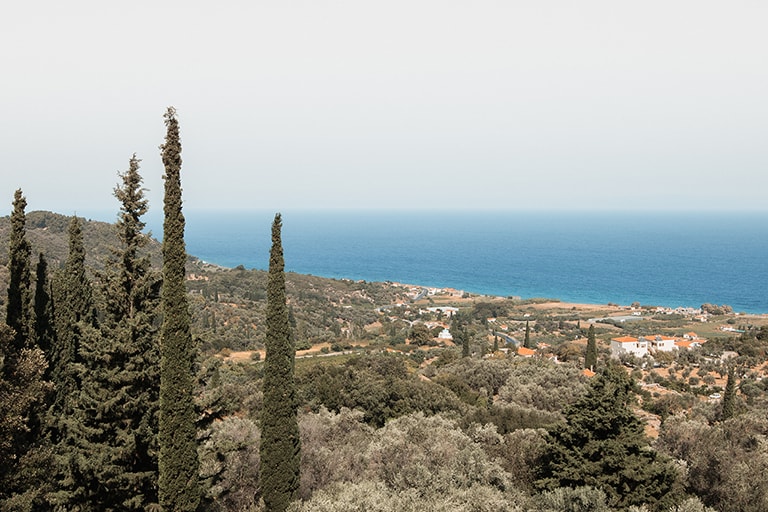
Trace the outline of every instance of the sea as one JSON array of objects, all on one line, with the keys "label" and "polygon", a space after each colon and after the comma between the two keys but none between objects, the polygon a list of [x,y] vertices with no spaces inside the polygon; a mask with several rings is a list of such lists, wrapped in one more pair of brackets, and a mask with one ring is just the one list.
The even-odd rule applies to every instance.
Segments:
[{"label": "sea", "polygon": [[[737,312],[759,314],[768,313],[768,212],[595,211],[403,211],[291,210],[282,212],[282,240],[287,271],[339,279],[396,282],[442,288],[452,288],[478,294],[507,297],[558,299],[565,302],[627,305],[633,303],[670,307],[698,307],[704,303],[727,304]],[[203,260],[226,267],[267,269],[271,242],[270,231],[275,211],[185,211],[187,252]],[[159,239],[162,232],[162,218],[150,218],[147,225]]]}]

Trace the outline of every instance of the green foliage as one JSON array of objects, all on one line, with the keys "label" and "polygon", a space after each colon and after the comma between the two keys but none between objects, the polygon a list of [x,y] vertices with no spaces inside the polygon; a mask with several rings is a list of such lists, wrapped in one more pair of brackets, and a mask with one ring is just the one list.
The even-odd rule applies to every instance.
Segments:
[{"label": "green foliage", "polygon": [[165,174],[163,260],[163,285],[161,299],[163,318],[161,333],[159,441],[159,501],[164,510],[176,512],[197,510],[201,494],[198,482],[198,461],[197,456],[192,371],[195,355],[190,328],[190,319],[185,284],[185,270],[186,254],[184,240],[185,221],[182,211],[180,172],[181,168],[181,147],[178,122],[175,110],[170,106],[164,116],[167,132],[165,142],[161,147]]},{"label": "green foliage", "polygon": [[[38,347],[45,353],[49,353],[54,346],[56,334],[55,327],[55,321],[53,311],[53,302],[51,285],[48,275],[48,266],[47,261],[43,253],[40,253],[36,270],[36,278],[34,302],[34,336]],[[48,371],[45,376],[50,376]]]},{"label": "green foliage", "polygon": [[543,411],[561,414],[563,410],[573,404],[581,398],[587,388],[587,380],[575,365],[556,364],[546,360],[526,359],[516,359],[509,362],[510,372],[505,383],[499,390],[498,402]]},{"label": "green foliage", "polygon": [[99,510],[144,510],[158,501],[157,420],[159,401],[159,346],[155,325],[160,289],[159,275],[151,270],[148,256],[140,256],[138,252],[146,243],[140,218],[146,211],[138,168],[138,160],[133,156],[129,171],[121,175],[124,184],[114,192],[121,203],[121,214],[117,223],[118,244],[100,277],[103,288],[104,310],[100,334],[92,333],[79,344],[78,357],[81,369],[77,379],[80,383],[80,400],[72,406],[73,415],[80,423],[78,443],[95,455],[85,459],[88,464],[77,471],[76,484],[80,489],[90,489],[87,501]]},{"label": "green foliage", "polygon": [[295,497],[300,484],[300,440],[297,416],[297,395],[294,377],[295,349],[291,339],[289,318],[286,300],[283,250],[281,240],[281,216],[276,214],[272,227],[272,245],[270,253],[269,276],[267,285],[266,352],[264,367],[264,406],[261,417],[260,476],[262,496],[268,512],[283,512]]},{"label": "green foliage", "polygon": [[489,318],[501,317],[508,315],[508,308],[506,304],[502,302],[476,302],[472,309],[472,317],[476,320],[484,321]]},{"label": "green foliage", "polygon": [[[19,353],[14,350],[14,333],[6,324],[0,324],[0,461],[0,510],[12,510],[9,504],[11,500],[20,500],[19,495],[43,489],[44,479],[38,471],[44,473],[44,467],[36,463],[34,450],[38,440],[30,437],[30,433],[39,434],[35,429],[35,412],[43,406],[51,388],[50,384],[43,379],[46,364],[43,352],[37,348],[23,348]],[[9,353],[15,354],[12,358],[8,357]]]},{"label": "green foliage", "polygon": [[421,346],[433,344],[433,339],[434,337],[431,331],[422,323],[414,323],[411,329],[409,335],[410,343]]},{"label": "green foliage", "polygon": [[55,273],[53,282],[54,320],[56,334],[52,348],[47,355],[49,362],[51,379],[55,387],[55,397],[51,413],[52,429],[59,429],[55,425],[57,418],[69,413],[76,402],[75,396],[78,385],[77,376],[73,366],[77,362],[80,350],[81,334],[85,326],[93,325],[96,319],[93,301],[93,290],[86,272],[84,247],[80,220],[76,217],[71,217],[68,230],[69,254],[64,267]]},{"label": "green foliage", "polygon": [[588,369],[594,370],[597,365],[597,349],[595,333],[594,324],[590,324],[588,332],[588,339],[585,356],[585,360],[584,367]]},{"label": "green foliage", "polygon": [[31,317],[31,272],[30,263],[31,247],[26,237],[26,219],[25,210],[27,202],[20,189],[17,189],[14,196],[9,245],[9,270],[10,280],[7,293],[6,314],[6,323],[14,332],[14,342],[9,348],[8,356],[12,358],[17,356],[25,347],[30,347]]},{"label": "green foliage", "polygon": [[256,424],[250,419],[231,416],[214,423],[203,433],[204,440],[199,448],[200,470],[203,485],[206,490],[204,501],[205,511],[239,511],[256,510],[259,487],[259,454],[260,432]]},{"label": "green foliage", "polygon": [[658,508],[674,504],[677,474],[671,463],[652,449],[644,433],[644,427],[631,410],[633,383],[626,373],[620,366],[610,366],[593,380],[587,394],[566,410],[566,422],[552,430],[550,447],[541,469],[540,488],[551,490],[560,487],[592,486],[604,490],[609,506],[624,508],[634,505],[646,504]]},{"label": "green foliage", "polygon": [[316,363],[296,374],[302,400],[318,408],[322,405],[332,411],[338,412],[343,408],[363,410],[365,422],[376,427],[382,427],[387,420],[418,411],[430,414],[447,411],[459,411],[464,408],[457,398],[445,392],[445,388],[434,383],[419,380],[415,375],[409,374],[404,357],[395,355],[353,356],[343,364]]},{"label": "green foliage", "polygon": [[536,498],[537,506],[537,510],[541,512],[610,512],[611,508],[606,504],[607,496],[602,490],[592,487],[586,486],[576,487],[577,488],[565,487],[557,488],[550,491],[546,491]]},{"label": "green foliage", "polygon": [[391,489],[404,490],[414,488],[439,493],[447,492],[456,488],[468,488],[474,485],[488,485],[502,490],[509,486],[505,472],[499,464],[491,460],[478,444],[456,427],[455,423],[439,415],[427,416],[420,412],[393,419],[376,432],[366,454],[375,478],[384,481]]},{"label": "green foliage", "polygon": [[525,327],[525,333],[523,346],[526,348],[534,348],[534,345],[531,339],[531,330],[530,325],[528,320],[526,320]]},{"label": "green foliage", "polygon": [[363,481],[359,482],[333,485],[316,494],[308,501],[295,503],[289,510],[293,512],[397,512],[417,510],[427,510],[431,512],[521,512],[526,509],[514,502],[502,492],[492,487],[476,485],[469,488],[453,489],[446,493],[440,494],[414,489],[398,490],[389,488],[385,483],[374,481]]},{"label": "green foliage", "polygon": [[768,471],[768,420],[763,411],[737,415],[731,419],[710,425],[706,420],[690,419],[682,415],[669,417],[663,424],[659,441],[662,450],[685,463],[687,470],[686,488],[706,505],[722,512],[754,512],[768,510],[768,481],[760,477]]},{"label": "green foliage", "polygon": [[365,455],[375,430],[365,423],[362,411],[343,408],[337,413],[332,412],[322,406],[316,413],[304,413],[299,418],[302,442],[300,499],[308,499],[316,492],[326,488],[335,483],[353,482],[363,476],[368,467],[368,462]]},{"label": "green foliage", "polygon": [[722,411],[721,416],[723,420],[731,419],[736,413],[736,387],[735,382],[734,367],[730,366],[728,373],[727,380],[722,400]]}]

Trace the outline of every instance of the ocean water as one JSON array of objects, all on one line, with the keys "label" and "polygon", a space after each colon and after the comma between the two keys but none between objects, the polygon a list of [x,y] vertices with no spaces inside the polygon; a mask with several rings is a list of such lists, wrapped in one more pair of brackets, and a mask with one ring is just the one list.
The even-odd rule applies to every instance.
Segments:
[{"label": "ocean water", "polygon": [[[449,287],[488,295],[556,298],[567,302],[608,303],[697,307],[706,302],[731,305],[737,312],[768,313],[768,212],[716,213],[690,212],[542,212],[498,211],[453,212],[321,211],[284,211],[282,236],[287,270],[326,277],[374,281],[391,281],[439,287]],[[267,269],[273,212],[253,211],[249,212],[185,212],[187,221],[186,240],[188,252],[206,261],[229,267]],[[156,236],[162,233],[160,218],[147,221]]]}]

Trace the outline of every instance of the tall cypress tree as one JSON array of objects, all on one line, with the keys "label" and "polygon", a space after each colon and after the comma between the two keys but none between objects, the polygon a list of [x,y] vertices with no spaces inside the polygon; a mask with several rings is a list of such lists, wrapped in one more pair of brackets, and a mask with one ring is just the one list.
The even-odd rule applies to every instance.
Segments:
[{"label": "tall cypress tree", "polygon": [[51,379],[55,387],[54,401],[48,412],[48,426],[56,460],[55,489],[48,497],[51,506],[64,509],[97,510],[92,501],[99,483],[94,475],[101,461],[99,452],[95,451],[91,438],[98,434],[90,430],[89,417],[98,413],[98,407],[111,396],[92,396],[93,363],[100,358],[101,338],[96,328],[96,313],[91,282],[87,275],[85,263],[86,257],[81,219],[73,215],[68,228],[69,252],[64,267],[55,275],[53,289],[55,336],[49,359]]},{"label": "tall cypress tree", "polygon": [[68,256],[64,266],[54,277],[53,289],[55,337],[53,346],[48,354],[51,378],[55,388],[55,397],[52,413],[55,418],[64,415],[67,401],[72,401],[77,385],[73,364],[78,362],[78,354],[84,325],[94,326],[95,315],[92,286],[87,276],[85,264],[85,250],[81,222],[79,218],[73,216],[68,227],[69,249]]},{"label": "tall cypress tree", "polygon": [[43,486],[42,482],[46,463],[41,421],[50,388],[44,377],[46,366],[45,357],[35,341],[31,301],[32,294],[30,264],[31,247],[26,237],[26,200],[19,189],[14,196],[9,245],[9,286],[7,292],[6,315],[6,325],[0,325],[0,462],[0,510],[31,507],[33,502],[37,502]]},{"label": "tall cypress tree", "polygon": [[529,322],[530,321],[526,320],[525,329],[524,342],[523,346],[526,348],[533,348],[532,343],[530,336],[530,327]]},{"label": "tall cypress tree", "polygon": [[261,490],[267,512],[283,512],[295,496],[300,481],[300,442],[297,418],[297,396],[294,378],[295,350],[292,342],[286,298],[283,250],[281,240],[281,216],[276,214],[272,227],[272,244],[270,255],[267,290],[266,335],[266,352],[263,383],[264,403],[261,420],[260,471]]},{"label": "tall cypress tree", "polygon": [[166,135],[165,142],[161,147],[163,164],[165,168],[163,256],[161,306],[163,317],[161,332],[159,444],[159,502],[166,512],[195,511],[199,505],[201,494],[198,479],[198,468],[193,391],[193,364],[195,355],[190,328],[190,316],[186,294],[185,281],[186,253],[184,239],[185,220],[182,211],[181,183],[180,179],[181,163],[181,146],[178,121],[174,107],[169,107],[165,115]]},{"label": "tall cypress tree", "polygon": [[592,370],[596,367],[597,363],[597,350],[595,332],[594,328],[594,324],[590,324],[588,332],[588,338],[585,356],[585,368]]},{"label": "tall cypress tree", "polygon": [[9,244],[9,261],[8,265],[10,275],[6,308],[6,324],[15,331],[12,347],[11,356],[18,355],[22,349],[28,346],[30,341],[31,317],[31,270],[30,266],[31,246],[26,237],[26,217],[25,210],[27,202],[19,188],[14,193],[13,210],[10,217],[11,228]]},{"label": "tall cypress tree", "polygon": [[736,412],[736,397],[735,374],[733,365],[731,365],[728,372],[727,379],[722,401],[722,409],[721,416],[722,420],[726,420],[735,416]]},{"label": "tall cypress tree", "polygon": [[48,266],[47,261],[43,253],[40,252],[36,269],[36,277],[34,301],[34,325],[35,339],[38,346],[42,349],[44,353],[49,353],[53,347],[55,342],[55,333],[51,285],[48,276]]}]

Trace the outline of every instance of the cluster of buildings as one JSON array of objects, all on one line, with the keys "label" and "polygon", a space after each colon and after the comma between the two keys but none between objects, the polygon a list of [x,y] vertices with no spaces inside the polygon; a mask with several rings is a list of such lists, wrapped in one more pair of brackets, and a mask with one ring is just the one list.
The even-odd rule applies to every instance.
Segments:
[{"label": "cluster of buildings", "polygon": [[689,332],[680,337],[672,337],[655,334],[636,337],[628,336],[613,338],[610,345],[612,357],[618,358],[624,355],[632,355],[639,358],[658,352],[669,352],[682,349],[689,349],[701,346],[706,340],[699,338],[695,332]]}]

